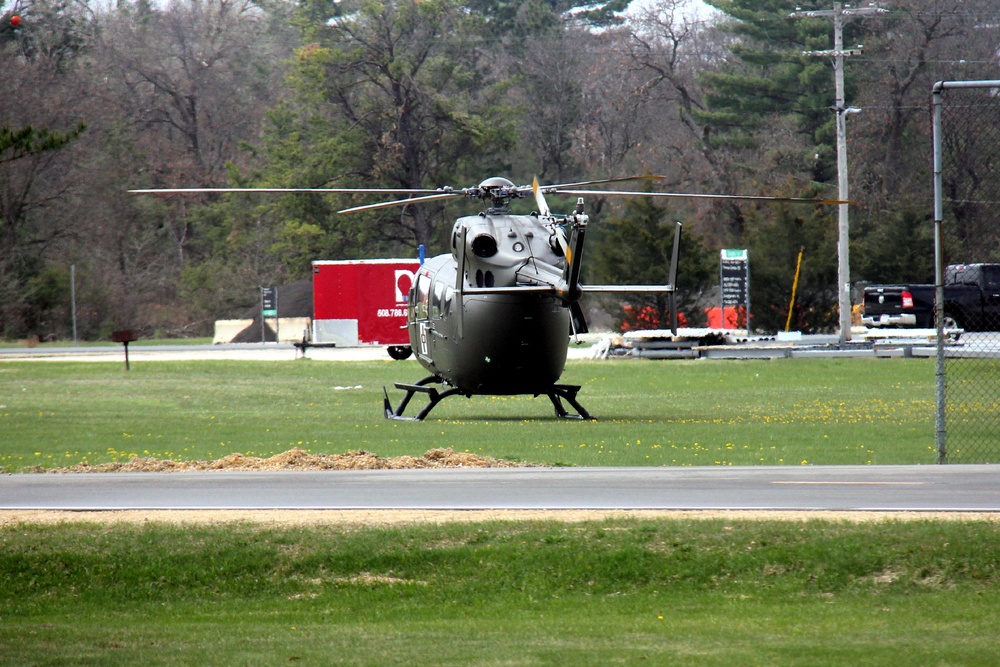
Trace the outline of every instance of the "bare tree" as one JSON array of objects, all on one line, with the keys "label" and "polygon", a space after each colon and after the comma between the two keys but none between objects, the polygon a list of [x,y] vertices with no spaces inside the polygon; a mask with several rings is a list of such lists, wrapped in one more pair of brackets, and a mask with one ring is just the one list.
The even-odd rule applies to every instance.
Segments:
[{"label": "bare tree", "polygon": [[632,24],[625,45],[628,56],[643,78],[639,91],[660,109],[672,132],[671,152],[684,158],[678,161],[689,173],[689,178],[703,181],[706,175],[693,173],[698,168],[691,160],[692,155],[699,155],[700,170],[708,169],[716,179],[723,168],[712,149],[710,129],[699,124],[695,117],[696,110],[704,110],[702,92],[697,80],[698,71],[712,67],[713,62],[721,60],[723,49],[723,36],[700,19],[693,17],[687,0],[660,0],[645,8]]},{"label": "bare tree", "polygon": [[577,170],[572,149],[574,137],[584,112],[582,94],[586,84],[586,62],[591,53],[589,34],[582,30],[569,29],[527,39],[521,58],[510,58],[515,54],[508,52],[510,72],[517,76],[517,85],[511,91],[515,103],[521,111],[518,149],[515,157],[517,168],[552,182],[557,182],[573,176]]},{"label": "bare tree", "polygon": [[[273,98],[275,62],[280,56],[266,37],[268,25],[265,13],[251,0],[174,0],[162,10],[143,3],[118,6],[104,34],[103,65],[120,101],[122,117],[131,125],[148,160],[147,183],[159,186],[210,186],[224,184],[226,164],[238,158],[240,143],[257,139],[262,116]],[[182,265],[193,237],[187,202],[178,202],[169,216],[179,261]]]},{"label": "bare tree", "polygon": [[944,79],[994,79],[1000,42],[995,25],[996,3],[982,2],[920,0],[895,4],[887,15],[867,21],[864,53],[860,61],[852,59],[851,64],[859,82],[856,104],[865,111],[851,120],[850,137],[858,193],[872,199],[871,204],[882,209],[903,190],[909,190],[915,174],[926,187],[930,184],[927,168],[930,158],[929,124],[927,120],[927,101],[933,82]]},{"label": "bare tree", "polygon": [[[632,147],[623,142],[621,147],[629,161],[641,163],[649,170],[669,177],[660,186],[680,191],[697,192],[728,192],[745,189],[736,180],[737,170],[732,167],[742,158],[734,151],[715,150],[711,128],[699,122],[698,114],[706,110],[699,74],[717,69],[725,60],[730,37],[704,18],[693,14],[688,0],[659,0],[645,6],[619,37],[617,48],[621,56],[611,76],[631,88],[631,94],[621,93],[610,96],[610,101],[620,107],[631,99],[631,110],[622,109],[612,115],[608,132],[621,134],[630,125],[637,128]],[[677,204],[686,219],[708,221],[700,226],[700,233],[719,242],[741,233],[743,214],[740,204],[726,203],[701,204],[688,200]],[[615,121],[620,117],[636,118],[634,125]]]},{"label": "bare tree", "polygon": [[655,106],[641,88],[641,81],[632,62],[623,55],[622,43],[624,32],[619,30],[606,33],[589,41],[588,52],[601,57],[581,59],[586,65],[582,76],[583,92],[583,117],[577,136],[576,151],[589,172],[599,175],[621,176],[625,170],[652,171],[659,169],[645,162],[652,156],[649,150],[634,150],[657,134],[655,129],[661,129],[655,121]]}]

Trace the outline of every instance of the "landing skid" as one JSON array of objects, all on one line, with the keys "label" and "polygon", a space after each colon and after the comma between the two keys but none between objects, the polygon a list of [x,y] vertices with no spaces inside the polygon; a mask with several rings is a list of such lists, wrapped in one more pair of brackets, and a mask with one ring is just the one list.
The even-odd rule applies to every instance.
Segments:
[{"label": "landing skid", "polygon": [[[469,399],[474,393],[457,388],[440,391],[429,384],[444,384],[443,379],[438,376],[428,376],[415,384],[395,383],[395,387],[406,392],[398,406],[393,409],[387,392],[384,388],[384,412],[387,419],[414,421],[421,421],[431,412],[436,405],[446,398],[453,395],[463,395]],[[590,420],[594,419],[578,401],[576,397],[581,387],[576,385],[554,384],[546,394],[554,406],[557,417],[568,419]],[[403,414],[413,396],[419,392],[427,395],[428,402],[415,417],[407,417]],[[577,410],[576,414],[570,413],[563,405],[563,399]]]},{"label": "landing skid", "polygon": [[[579,385],[569,385],[555,384],[547,394],[553,405],[557,416],[564,419],[596,420],[577,400],[576,395],[581,388]],[[565,409],[560,399],[565,399],[571,406],[577,410],[576,414],[570,413]]]},{"label": "landing skid", "polygon": [[[472,395],[457,388],[452,388],[440,393],[435,387],[426,386],[432,383],[443,384],[443,380],[437,376],[428,376],[415,384],[395,383],[396,388],[407,392],[397,407],[393,410],[386,390],[384,388],[384,409],[386,418],[399,420],[420,421],[424,419],[439,402],[451,395],[462,394],[468,397]],[[414,417],[404,417],[403,413],[416,392],[425,393],[428,397],[428,404]]]}]

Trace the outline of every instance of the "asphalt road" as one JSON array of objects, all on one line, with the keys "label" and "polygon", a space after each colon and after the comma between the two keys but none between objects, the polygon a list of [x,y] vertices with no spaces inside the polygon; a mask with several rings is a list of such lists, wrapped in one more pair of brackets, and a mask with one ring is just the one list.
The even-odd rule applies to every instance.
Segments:
[{"label": "asphalt road", "polygon": [[428,470],[247,472],[18,474],[0,477],[0,509],[101,510],[154,509],[678,509],[1000,512],[1000,466],[943,466],[848,466],[814,467],[440,469]]}]

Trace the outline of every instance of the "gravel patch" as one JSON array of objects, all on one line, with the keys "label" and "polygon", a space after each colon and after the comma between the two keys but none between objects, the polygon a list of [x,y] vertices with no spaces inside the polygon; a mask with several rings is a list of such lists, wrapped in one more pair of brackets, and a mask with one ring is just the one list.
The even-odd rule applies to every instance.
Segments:
[{"label": "gravel patch", "polygon": [[89,473],[211,471],[354,470],[452,468],[496,468],[529,467],[533,464],[497,459],[464,452],[456,452],[450,448],[431,449],[421,456],[380,457],[364,450],[352,451],[342,454],[312,454],[297,447],[288,451],[266,458],[247,456],[241,453],[234,453],[220,459],[192,461],[134,457],[128,460],[94,465],[82,463],[60,468],[32,467],[27,472],[44,473]]},{"label": "gravel patch", "polygon": [[229,523],[250,523],[275,526],[320,526],[331,525],[350,528],[385,527],[414,524],[475,523],[543,521],[574,523],[612,519],[657,520],[739,520],[804,521],[818,520],[876,524],[882,522],[939,520],[1000,522],[1000,513],[936,512],[779,511],[743,510],[452,510],[152,510],[96,511],[20,510],[0,510],[0,528],[25,524],[95,523],[102,524],[129,524],[164,523],[195,525],[223,525]]}]

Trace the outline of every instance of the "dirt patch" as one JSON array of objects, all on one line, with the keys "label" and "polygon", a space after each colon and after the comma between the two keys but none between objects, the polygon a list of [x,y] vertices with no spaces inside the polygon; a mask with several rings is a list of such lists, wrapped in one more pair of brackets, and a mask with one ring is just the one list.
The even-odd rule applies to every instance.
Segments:
[{"label": "dirt patch", "polygon": [[412,524],[477,523],[535,521],[554,521],[572,523],[610,519],[663,520],[743,520],[804,521],[817,520],[874,523],[893,521],[924,521],[935,520],[1000,522],[1000,513],[940,512],[890,512],[711,510],[405,510],[389,509],[367,510],[335,510],[127,510],[103,511],[25,510],[0,510],[0,527],[22,524],[96,523],[103,524],[127,524],[168,523],[184,525],[223,525],[229,523],[249,523],[277,526],[316,526],[333,525],[352,528],[394,526]]},{"label": "dirt patch", "polygon": [[163,472],[198,471],[215,471],[348,470],[457,468],[497,468],[528,467],[532,464],[497,459],[464,452],[456,452],[450,448],[433,449],[418,457],[404,456],[384,458],[363,450],[337,454],[312,454],[297,447],[265,459],[237,453],[215,460],[178,461],[166,459],[132,457],[127,461],[113,462],[95,465],[83,463],[61,468],[31,468],[28,472],[63,473]]}]

